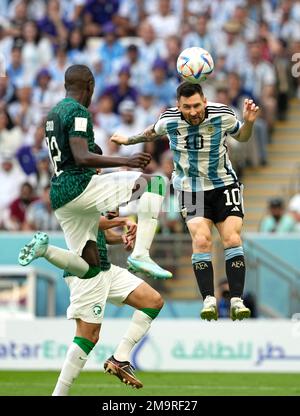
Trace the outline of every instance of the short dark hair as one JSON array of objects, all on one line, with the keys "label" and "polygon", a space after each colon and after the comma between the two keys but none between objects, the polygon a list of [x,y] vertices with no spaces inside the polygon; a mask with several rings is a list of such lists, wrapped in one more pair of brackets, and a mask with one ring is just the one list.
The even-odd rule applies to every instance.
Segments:
[{"label": "short dark hair", "polygon": [[204,97],[203,91],[201,85],[199,84],[194,84],[189,82],[183,81],[177,88],[177,99],[179,100],[181,96],[187,97],[191,97],[193,95],[198,93],[201,97]]},{"label": "short dark hair", "polygon": [[67,68],[66,72],[65,73],[65,87],[67,91],[68,91],[75,88],[76,89],[80,89],[85,88],[86,84],[92,79],[94,83],[94,77],[92,72],[88,66],[79,64],[75,64]]}]

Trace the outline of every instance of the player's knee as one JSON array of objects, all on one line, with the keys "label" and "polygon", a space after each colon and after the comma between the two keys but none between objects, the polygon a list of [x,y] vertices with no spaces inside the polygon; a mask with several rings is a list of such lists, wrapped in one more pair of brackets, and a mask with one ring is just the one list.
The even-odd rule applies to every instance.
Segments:
[{"label": "player's knee", "polygon": [[94,343],[94,344],[98,344],[97,343],[99,340],[99,333],[100,332],[91,334],[90,339],[90,341]]},{"label": "player's knee", "polygon": [[164,304],[164,301],[161,295],[156,291],[155,292],[152,296],[151,300],[152,306],[152,308],[161,310]]},{"label": "player's knee", "polygon": [[212,244],[211,239],[204,235],[196,235],[193,239],[193,244],[194,248],[201,252],[201,251],[208,252],[211,250],[212,246]]},{"label": "player's knee", "polygon": [[237,233],[231,233],[231,234],[224,236],[223,239],[222,238],[224,248],[238,247],[239,246],[242,244],[241,238],[239,234]]}]

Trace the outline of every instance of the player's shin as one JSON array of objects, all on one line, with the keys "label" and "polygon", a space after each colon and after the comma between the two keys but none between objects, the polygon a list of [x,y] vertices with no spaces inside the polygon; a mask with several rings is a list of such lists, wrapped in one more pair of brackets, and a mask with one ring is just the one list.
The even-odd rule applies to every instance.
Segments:
[{"label": "player's shin", "polygon": [[93,348],[95,344],[89,340],[85,338],[79,337],[75,337],[67,352],[67,355],[65,360],[55,388],[51,396],[68,396],[69,390],[73,383],[80,373],[86,362],[87,361],[88,355]]},{"label": "player's shin", "polygon": [[146,190],[140,198],[138,209],[138,223],[135,246],[134,250],[131,256],[133,258],[139,258],[149,256],[149,252],[157,227],[157,219],[160,212],[166,191],[165,180],[162,176],[152,177],[151,183],[148,185]]},{"label": "player's shin", "polygon": [[121,361],[129,361],[129,357],[131,352],[134,347],[148,331],[154,318],[159,314],[160,310],[161,309],[145,308],[140,310],[136,310],[133,315],[131,322],[126,332],[113,355],[116,360]]},{"label": "player's shin", "polygon": [[208,296],[214,296],[213,268],[211,260],[211,253],[194,253],[192,256],[192,261],[194,273],[195,275],[200,292],[204,300]]},{"label": "player's shin", "polygon": [[94,276],[99,273],[100,269],[96,267],[92,267],[82,258],[78,255],[68,250],[66,250],[53,246],[49,245],[44,255],[45,258],[52,264],[59,268],[64,270],[73,275],[82,278],[89,278]]},{"label": "player's shin", "polygon": [[243,294],[245,279],[245,262],[243,249],[242,245],[238,247],[234,247],[225,249],[226,274],[228,281],[230,293],[230,298],[235,297],[240,298]]}]

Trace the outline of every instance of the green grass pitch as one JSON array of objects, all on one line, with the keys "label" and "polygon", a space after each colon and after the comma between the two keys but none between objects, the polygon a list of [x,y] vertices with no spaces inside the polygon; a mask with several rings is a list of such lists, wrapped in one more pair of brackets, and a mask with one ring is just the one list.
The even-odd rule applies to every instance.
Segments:
[{"label": "green grass pitch", "polygon": [[[101,372],[93,372],[83,371],[72,387],[70,395],[75,396],[192,396],[300,396],[300,374],[266,373],[217,373],[165,372],[139,372],[138,376],[144,384],[144,388],[137,390],[123,384],[114,376],[108,375]],[[50,396],[57,380],[58,372],[54,371],[0,371],[0,396]]]}]

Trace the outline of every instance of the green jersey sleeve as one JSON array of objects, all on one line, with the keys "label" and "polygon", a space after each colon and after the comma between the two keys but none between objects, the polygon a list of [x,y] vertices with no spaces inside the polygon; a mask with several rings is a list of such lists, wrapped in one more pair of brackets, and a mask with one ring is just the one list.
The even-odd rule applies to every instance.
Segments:
[{"label": "green jersey sleeve", "polygon": [[79,108],[76,108],[73,113],[68,126],[68,130],[69,138],[74,137],[82,137],[88,139],[89,139],[91,135],[92,125],[91,117],[89,112]]}]

